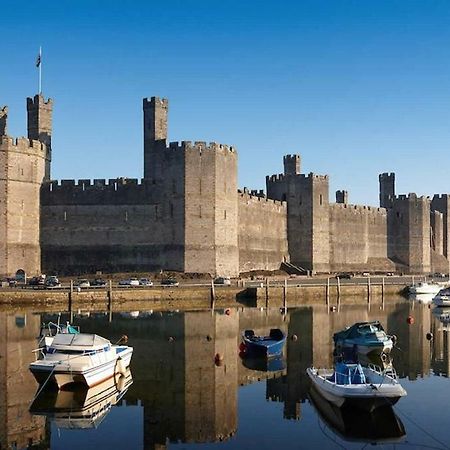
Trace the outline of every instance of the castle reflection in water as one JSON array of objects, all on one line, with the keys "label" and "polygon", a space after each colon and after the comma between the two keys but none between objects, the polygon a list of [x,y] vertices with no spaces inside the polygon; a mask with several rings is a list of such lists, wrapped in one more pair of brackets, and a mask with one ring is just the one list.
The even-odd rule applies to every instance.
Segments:
[{"label": "castle reflection in water", "polygon": [[[354,322],[379,319],[389,332],[397,334],[399,350],[395,352],[395,367],[400,376],[414,380],[432,373],[445,376],[449,375],[449,330],[426,305],[398,301],[383,308],[368,309],[367,305],[351,305],[333,313],[320,306],[291,309],[285,317],[279,310],[240,309],[229,312],[141,313],[138,318],[117,312],[110,323],[107,316],[99,314],[74,319],[84,332],[94,332],[114,340],[126,333],[134,350],[132,368],[133,383],[118,408],[140,407],[140,414],[136,415],[142,430],[142,446],[147,449],[164,449],[170,447],[170,442],[212,442],[230,439],[238,429],[238,391],[240,386],[266,379],[266,399],[284,403],[283,415],[285,419],[301,420],[301,405],[307,397],[309,385],[305,371],[308,366],[328,367],[332,365],[332,333]],[[41,323],[50,317],[32,312],[16,313],[0,312],[0,448],[50,448],[53,429],[48,418],[29,413],[30,404],[37,390],[37,386],[28,370],[28,365],[33,359]],[[285,351],[287,367],[277,372],[267,372],[249,369],[243,365],[239,355],[240,334],[246,328],[263,334],[270,328],[282,328],[289,336]],[[406,320],[411,314],[415,322],[410,326]],[[434,333],[431,342],[425,337],[428,332]],[[218,353],[224,358],[220,363],[214,359]]]}]

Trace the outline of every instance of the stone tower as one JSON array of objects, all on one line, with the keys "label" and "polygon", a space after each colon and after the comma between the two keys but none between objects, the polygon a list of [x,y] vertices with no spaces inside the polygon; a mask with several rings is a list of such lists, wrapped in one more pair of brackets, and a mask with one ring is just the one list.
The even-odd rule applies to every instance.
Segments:
[{"label": "stone tower", "polygon": [[383,173],[379,175],[379,195],[380,207],[387,208],[391,208],[392,206],[395,195],[395,173]]},{"label": "stone tower", "polygon": [[0,136],[4,136],[7,135],[7,122],[8,110],[7,106],[3,106],[5,107],[0,107]]},{"label": "stone tower", "polygon": [[45,144],[47,152],[45,158],[45,180],[50,180],[51,160],[51,148],[52,126],[52,119],[53,103],[52,99],[45,100],[43,96],[41,94],[33,96],[35,98],[27,98],[28,135],[29,140],[37,140],[44,144]]},{"label": "stone tower", "polygon": [[296,154],[292,155],[285,155],[283,158],[284,170],[284,174],[287,175],[297,175],[301,173],[301,159],[300,155]]},{"label": "stone tower", "polygon": [[146,98],[143,99],[144,127],[144,178],[154,180],[160,176],[162,176],[161,167],[158,167],[158,159],[155,154],[158,150],[162,150],[166,148],[167,130],[168,100],[157,97],[151,97],[150,99]]},{"label": "stone tower", "polygon": [[[35,274],[40,272],[40,189],[45,176],[46,166],[49,170],[49,152],[44,142],[23,138],[14,139],[6,135],[7,126],[6,119],[6,108],[1,108],[2,115],[0,121],[2,128],[0,138],[0,276],[12,276],[19,269],[24,269],[27,273]],[[40,104],[40,97],[36,96],[35,101]],[[46,105],[50,104],[42,99],[42,104]]]},{"label": "stone tower", "polygon": [[337,190],[336,193],[336,203],[347,204],[348,204],[348,191],[344,190]]}]

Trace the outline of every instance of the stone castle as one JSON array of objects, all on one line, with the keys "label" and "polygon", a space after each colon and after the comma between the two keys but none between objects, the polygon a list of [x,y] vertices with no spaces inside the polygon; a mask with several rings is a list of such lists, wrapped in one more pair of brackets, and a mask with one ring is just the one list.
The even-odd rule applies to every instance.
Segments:
[{"label": "stone castle", "polygon": [[414,194],[395,196],[395,174],[380,174],[380,207],[350,205],[347,191],[336,191],[336,203],[330,203],[328,176],[301,173],[300,155],[284,156],[284,173],[266,177],[267,195],[262,191],[237,190],[237,153],[235,148],[213,142],[167,142],[168,100],[155,97],[143,100],[144,130],[144,177],[140,180],[128,178],[51,181],[52,100],[38,95],[27,99],[28,137],[13,139],[7,132],[8,107],[0,108],[0,276],[11,276],[20,268],[31,274],[40,272],[68,274],[116,271],[140,271],[167,270],[235,276],[242,272],[279,269],[282,263],[292,270],[322,273],[338,271],[397,271],[408,273],[449,272],[449,215],[450,195],[435,195],[432,199]]}]

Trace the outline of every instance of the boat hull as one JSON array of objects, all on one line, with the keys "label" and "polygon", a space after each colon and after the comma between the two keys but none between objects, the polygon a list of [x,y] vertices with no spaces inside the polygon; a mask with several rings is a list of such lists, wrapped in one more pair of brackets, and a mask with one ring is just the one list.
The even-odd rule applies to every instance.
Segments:
[{"label": "boat hull", "polygon": [[119,353],[115,358],[95,366],[79,369],[72,367],[69,363],[63,362],[40,360],[30,365],[30,370],[38,383],[41,385],[49,383],[56,385],[59,389],[71,384],[82,384],[91,387],[96,385],[114,376],[115,374],[124,372],[130,365],[133,348],[129,347]]}]

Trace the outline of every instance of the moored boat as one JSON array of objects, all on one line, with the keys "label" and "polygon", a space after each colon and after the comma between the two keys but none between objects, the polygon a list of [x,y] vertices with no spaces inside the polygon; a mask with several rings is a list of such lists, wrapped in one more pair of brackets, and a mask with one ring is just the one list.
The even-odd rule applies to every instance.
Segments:
[{"label": "moored boat", "polygon": [[450,288],[446,288],[440,290],[433,299],[433,303],[437,306],[450,306]]},{"label": "moored boat", "polygon": [[60,333],[55,336],[51,345],[43,358],[31,363],[29,367],[35,378],[41,385],[49,383],[56,384],[58,388],[73,383],[80,383],[91,387],[109,378],[118,373],[124,374],[130,364],[133,348],[125,345],[112,345],[110,341],[97,335],[84,333],[74,334],[64,334]]},{"label": "moored boat", "polygon": [[432,294],[436,295],[442,288],[442,285],[435,283],[420,282],[409,286],[408,290],[410,294]]},{"label": "moored boat", "polygon": [[370,322],[359,322],[341,331],[334,334],[333,337],[337,353],[346,349],[352,349],[356,353],[367,355],[372,352],[379,353],[389,353],[393,346],[393,341],[392,337],[387,335],[379,321],[374,321]]},{"label": "moored boat", "polygon": [[311,380],[314,386],[321,394],[324,398],[338,407],[349,406],[357,407],[368,411],[372,411],[380,406],[393,405],[402,397],[406,396],[406,392],[397,379],[394,369],[382,370],[372,365],[367,367],[363,367],[359,364],[337,363],[334,370],[330,369],[321,370],[314,368],[308,368],[307,373]]},{"label": "moored boat", "polygon": [[245,330],[242,337],[243,341],[243,349],[242,349],[246,356],[253,357],[274,357],[281,354],[286,340],[286,336],[281,329],[271,329],[268,336],[256,336],[253,330]]}]

